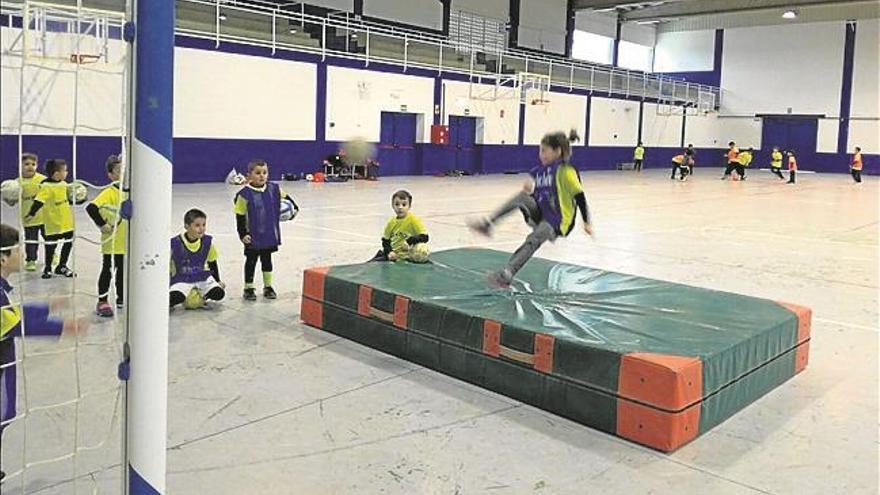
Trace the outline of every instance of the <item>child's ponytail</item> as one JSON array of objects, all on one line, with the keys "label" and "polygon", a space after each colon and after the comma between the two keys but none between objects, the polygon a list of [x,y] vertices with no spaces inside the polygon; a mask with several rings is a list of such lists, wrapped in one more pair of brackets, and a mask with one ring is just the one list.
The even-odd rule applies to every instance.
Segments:
[{"label": "child's ponytail", "polygon": [[555,150],[559,150],[563,161],[567,161],[571,158],[572,152],[571,143],[579,141],[580,137],[575,129],[571,129],[568,135],[560,131],[546,134],[541,141],[541,145]]}]

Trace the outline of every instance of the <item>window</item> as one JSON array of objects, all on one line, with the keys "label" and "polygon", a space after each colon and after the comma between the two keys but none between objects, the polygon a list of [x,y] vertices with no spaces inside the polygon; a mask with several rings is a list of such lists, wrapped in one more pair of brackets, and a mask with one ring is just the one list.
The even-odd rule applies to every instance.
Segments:
[{"label": "window", "polygon": [[611,65],[612,61],[613,39],[611,38],[579,30],[574,31],[572,50],[572,58],[592,62]]},{"label": "window", "polygon": [[620,67],[624,68],[649,72],[652,70],[652,62],[653,48],[651,47],[625,41],[620,41],[619,45],[618,64]]}]

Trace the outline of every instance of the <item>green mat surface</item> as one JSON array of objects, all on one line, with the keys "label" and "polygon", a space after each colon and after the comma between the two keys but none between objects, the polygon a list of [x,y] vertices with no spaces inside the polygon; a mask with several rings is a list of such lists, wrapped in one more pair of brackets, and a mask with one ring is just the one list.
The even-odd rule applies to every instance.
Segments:
[{"label": "green mat surface", "polygon": [[[622,436],[632,437],[620,423],[637,416],[651,416],[634,422],[630,427],[643,431],[650,422],[673,423],[659,428],[687,428],[684,439],[666,438],[662,442],[635,440],[667,451],[714,426],[805,367],[809,340],[809,310],[798,306],[536,258],[529,261],[509,289],[490,289],[484,274],[503,265],[510,254],[486,249],[456,249],[434,253],[429,264],[370,263],[306,270],[303,294],[303,318],[306,322],[381,349],[400,339],[399,347],[382,349],[512,396],[510,386],[487,383],[499,378],[480,376],[487,364],[469,371],[467,359],[504,363],[503,373],[515,375],[526,401]],[[550,378],[568,396],[573,388],[590,396],[589,417],[569,411],[574,405],[552,406],[560,397],[545,397]],[[454,352],[464,357],[457,370],[440,363],[445,348],[448,362]]]}]

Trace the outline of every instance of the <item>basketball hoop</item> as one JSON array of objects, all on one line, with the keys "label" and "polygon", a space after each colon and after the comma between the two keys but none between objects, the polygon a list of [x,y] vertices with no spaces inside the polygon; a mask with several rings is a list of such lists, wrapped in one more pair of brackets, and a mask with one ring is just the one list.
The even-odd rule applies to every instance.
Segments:
[{"label": "basketball hoop", "polygon": [[531,105],[536,106],[544,106],[550,104],[550,100],[541,98],[536,98],[531,100]]},{"label": "basketball hoop", "polygon": [[72,53],[69,58],[70,63],[79,64],[90,64],[95,63],[99,61],[101,57],[100,55],[88,54],[82,54]]}]

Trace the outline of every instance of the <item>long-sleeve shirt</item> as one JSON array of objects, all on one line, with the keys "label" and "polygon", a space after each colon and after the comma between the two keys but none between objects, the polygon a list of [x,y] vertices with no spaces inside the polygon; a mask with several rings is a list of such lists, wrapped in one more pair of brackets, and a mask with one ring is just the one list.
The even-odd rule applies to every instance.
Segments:
[{"label": "long-sleeve shirt", "polygon": [[59,336],[63,329],[63,320],[49,316],[49,306],[44,303],[28,303],[21,305],[11,304],[9,296],[13,289],[5,278],[0,277],[0,431],[11,420],[16,416],[16,394],[15,337],[48,336]]}]

